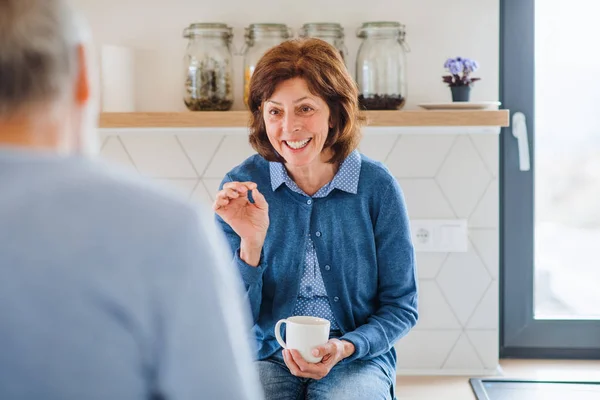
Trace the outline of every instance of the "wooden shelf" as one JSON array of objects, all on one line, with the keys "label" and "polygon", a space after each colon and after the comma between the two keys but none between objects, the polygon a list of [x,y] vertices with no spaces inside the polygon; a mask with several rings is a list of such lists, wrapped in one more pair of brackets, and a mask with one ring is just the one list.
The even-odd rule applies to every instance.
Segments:
[{"label": "wooden shelf", "polygon": [[[214,127],[223,128],[248,126],[249,116],[248,111],[228,111],[224,112],[148,112],[126,113],[101,113],[99,128],[207,128]],[[367,125],[371,127],[393,127],[397,126],[412,127],[426,127],[430,126],[443,127],[504,127],[509,125],[509,110],[491,110],[481,111],[471,110],[449,111],[408,110],[406,111],[366,111]]]}]

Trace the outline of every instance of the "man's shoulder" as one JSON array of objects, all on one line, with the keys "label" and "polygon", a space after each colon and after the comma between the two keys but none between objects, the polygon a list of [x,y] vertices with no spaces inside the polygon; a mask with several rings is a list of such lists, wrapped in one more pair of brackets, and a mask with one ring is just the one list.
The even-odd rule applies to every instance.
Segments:
[{"label": "man's shoulder", "polygon": [[193,223],[197,222],[197,212],[204,206],[197,204],[193,204],[186,198],[184,193],[160,184],[129,169],[93,160],[77,160],[79,161],[48,174],[48,180],[56,180],[56,185],[49,194],[52,198],[68,197],[70,201],[79,204],[76,210],[65,210],[73,215],[78,213],[91,215],[99,227],[117,223],[121,225],[134,224],[140,227],[140,231],[145,227],[155,224],[161,224],[164,229],[177,225]]}]

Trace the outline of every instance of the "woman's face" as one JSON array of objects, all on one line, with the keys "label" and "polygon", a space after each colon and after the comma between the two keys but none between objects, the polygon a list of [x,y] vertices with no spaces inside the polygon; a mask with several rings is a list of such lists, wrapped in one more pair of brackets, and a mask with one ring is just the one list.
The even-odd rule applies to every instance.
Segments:
[{"label": "woman's face", "polygon": [[328,154],[321,154],[330,128],[330,109],[324,100],[310,92],[304,79],[294,78],[279,84],[270,98],[265,101],[263,109],[263,116],[268,137],[272,146],[285,160],[288,166],[300,167],[319,164],[331,158]]}]

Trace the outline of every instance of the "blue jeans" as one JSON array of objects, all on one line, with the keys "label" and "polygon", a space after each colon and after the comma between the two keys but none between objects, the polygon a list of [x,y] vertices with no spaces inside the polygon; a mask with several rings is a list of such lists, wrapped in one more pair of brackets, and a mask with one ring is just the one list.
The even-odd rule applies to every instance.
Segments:
[{"label": "blue jeans", "polygon": [[265,395],[266,400],[355,400],[391,400],[395,398],[393,392],[395,385],[379,365],[372,361],[355,360],[346,364],[338,364],[334,366],[327,376],[320,380],[316,380],[308,378],[300,378],[292,375],[283,360],[281,351],[267,359],[257,362],[261,382]]}]

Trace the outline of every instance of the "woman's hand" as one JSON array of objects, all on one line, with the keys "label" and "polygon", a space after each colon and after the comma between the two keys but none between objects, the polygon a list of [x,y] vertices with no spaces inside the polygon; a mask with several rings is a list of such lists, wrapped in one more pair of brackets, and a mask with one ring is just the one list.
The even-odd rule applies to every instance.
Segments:
[{"label": "woman's hand", "polygon": [[323,356],[322,360],[318,363],[308,363],[297,350],[283,350],[283,354],[284,360],[292,375],[299,377],[308,378],[319,380],[325,377],[337,363],[343,359],[348,357],[354,353],[354,345],[350,342],[337,339],[331,339],[324,345],[315,347],[312,352],[313,356],[318,357]]},{"label": "woman's hand", "polygon": [[[241,239],[240,257],[249,264],[254,266],[258,265],[259,258],[269,225],[268,204],[263,196],[258,190],[256,183],[252,182],[227,182],[217,194],[213,205],[213,209],[237,234]],[[252,191],[254,203],[251,203],[248,198],[248,191]]]}]

